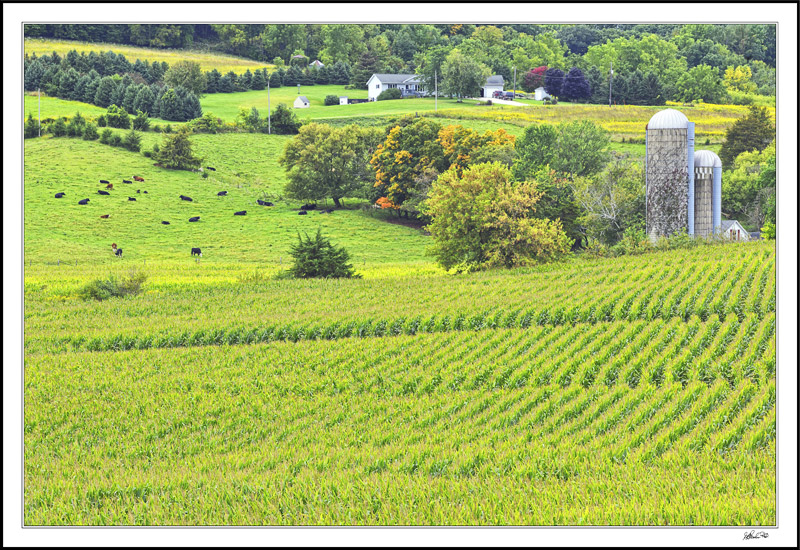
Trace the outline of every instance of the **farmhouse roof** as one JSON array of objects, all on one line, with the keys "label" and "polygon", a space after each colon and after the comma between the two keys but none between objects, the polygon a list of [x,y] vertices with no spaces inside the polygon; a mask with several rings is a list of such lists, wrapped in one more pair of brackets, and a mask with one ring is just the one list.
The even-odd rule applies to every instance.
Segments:
[{"label": "farmhouse roof", "polygon": [[486,85],[503,85],[504,83],[504,79],[502,75],[493,75],[488,77],[486,81]]},{"label": "farmhouse roof", "polygon": [[299,99],[306,103],[309,103],[309,101],[307,97],[305,96],[298,96],[297,99]]},{"label": "farmhouse roof", "polygon": [[372,77],[377,77],[380,82],[386,84],[399,84],[417,81],[420,79],[419,75],[411,74],[395,74],[375,73]]},{"label": "farmhouse roof", "polygon": [[738,225],[738,221],[736,220],[722,220],[721,223],[721,227],[723,231],[726,231],[733,227],[735,223],[736,224]]}]

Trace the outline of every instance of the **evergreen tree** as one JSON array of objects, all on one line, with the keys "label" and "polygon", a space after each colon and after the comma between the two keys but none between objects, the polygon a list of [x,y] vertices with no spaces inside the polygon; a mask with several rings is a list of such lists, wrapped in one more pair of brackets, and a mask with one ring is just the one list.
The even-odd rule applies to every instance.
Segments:
[{"label": "evergreen tree", "polygon": [[125,136],[122,141],[122,146],[127,149],[133,152],[139,152],[141,145],[141,134],[132,128]]},{"label": "evergreen tree", "polygon": [[57,66],[51,66],[46,69],[40,81],[40,88],[48,95],[57,96],[57,93],[61,75]]},{"label": "evergreen tree", "polygon": [[129,113],[135,112],[135,100],[140,90],[141,85],[130,85],[127,89],[123,97],[122,103],[122,107]]},{"label": "evergreen tree", "polygon": [[132,128],[136,130],[142,131],[146,131],[149,129],[150,123],[147,113],[137,109],[136,113],[137,113],[132,122]]},{"label": "evergreen tree", "polygon": [[59,83],[57,94],[58,97],[66,99],[75,99],[73,96],[78,79],[79,81],[80,76],[75,69],[70,68],[67,70],[61,72],[61,77]]},{"label": "evergreen tree", "polygon": [[591,96],[591,88],[580,68],[573,67],[568,73],[564,81],[561,92],[563,98],[571,101],[582,100],[588,100]]},{"label": "evergreen tree", "polygon": [[293,266],[288,269],[288,274],[295,278],[359,278],[350,262],[349,253],[342,247],[338,248],[332,245],[328,239],[322,236],[319,228],[315,237],[311,238],[306,234],[305,240],[298,234],[298,244],[292,246],[290,253],[294,260]]},{"label": "evergreen tree", "polygon": [[644,105],[647,101],[647,94],[644,88],[644,75],[637,69],[627,77],[626,103],[634,105]]},{"label": "evergreen tree", "polygon": [[84,140],[95,140],[99,138],[97,128],[94,124],[88,123],[85,128],[82,136]]},{"label": "evergreen tree", "polygon": [[254,90],[265,90],[267,82],[263,70],[255,70],[253,76],[251,84],[251,88]]},{"label": "evergreen tree", "polygon": [[376,54],[368,50],[360,56],[352,72],[350,84],[359,89],[367,89],[367,82],[372,75],[380,72],[380,60]]},{"label": "evergreen tree", "polygon": [[[185,126],[173,134],[165,135],[160,146],[157,151],[154,150],[153,157],[155,161],[164,167],[174,169],[180,169],[189,170],[200,166],[202,159],[197,157],[193,154],[191,141],[189,139],[189,131]],[[171,88],[165,95],[170,92],[174,92]]]},{"label": "evergreen tree", "polygon": [[220,91],[220,80],[222,76],[220,72],[215,68],[210,71],[206,73],[207,80],[206,91],[208,93],[216,93]]},{"label": "evergreen tree", "polygon": [[604,104],[608,102],[608,79],[603,75],[598,67],[593,65],[588,70],[586,73],[587,80],[591,90],[590,102],[597,104]]},{"label": "evergreen tree", "polygon": [[559,68],[550,68],[545,73],[545,90],[550,96],[558,97],[561,95],[561,91],[564,81],[565,75]]},{"label": "evergreen tree", "polygon": [[89,80],[86,84],[83,95],[81,101],[88,103],[94,103],[97,91],[101,80],[99,76]]},{"label": "evergreen tree", "polygon": [[38,120],[34,120],[32,113],[29,112],[28,117],[25,123],[24,130],[24,138],[27,139],[37,137],[39,136],[39,125]]},{"label": "evergreen tree", "polygon": [[159,99],[160,106],[159,117],[165,120],[172,121],[179,121],[183,120],[182,104],[174,89],[170,88],[169,87]]},{"label": "evergreen tree", "polygon": [[143,85],[138,92],[134,104],[134,111],[141,111],[147,113],[155,112],[154,107],[155,98],[153,93],[149,86]]},{"label": "evergreen tree", "polygon": [[299,83],[302,83],[303,77],[303,72],[298,65],[292,65],[288,70],[285,75],[282,79],[283,85],[288,86],[295,86]]},{"label": "evergreen tree", "polygon": [[245,73],[241,76],[240,81],[240,86],[245,90],[249,90],[253,89],[252,86],[253,74],[248,68]]},{"label": "evergreen tree", "polygon": [[280,88],[283,84],[283,78],[286,72],[281,68],[277,69],[279,70],[273,72],[269,74],[269,84],[271,88]]},{"label": "evergreen tree", "polygon": [[199,100],[195,94],[188,92],[181,98],[181,109],[183,116],[181,120],[186,121],[202,117],[202,109]]},{"label": "evergreen tree", "polygon": [[229,75],[232,73],[227,74],[222,76],[219,81],[218,88],[218,92],[225,93],[231,93],[235,91],[234,84]]},{"label": "evergreen tree", "polygon": [[112,78],[108,76],[101,78],[97,88],[93,103],[101,107],[108,107],[112,102],[112,95],[116,88],[116,84]]},{"label": "evergreen tree", "polygon": [[736,159],[743,152],[756,150],[762,152],[775,138],[775,128],[765,107],[750,106],[748,114],[735,122],[727,129],[725,139],[719,153],[724,169],[732,169]]},{"label": "evergreen tree", "polygon": [[297,134],[301,125],[295,113],[284,104],[280,103],[276,108],[271,117],[271,123],[274,133],[286,135],[289,134]]},{"label": "evergreen tree", "polygon": [[45,72],[45,68],[43,63],[38,59],[28,64],[24,74],[24,89],[27,91],[36,91],[40,86],[41,80]]},{"label": "evergreen tree", "polygon": [[665,105],[665,100],[661,83],[655,72],[648,72],[643,81],[642,88],[646,105]]}]

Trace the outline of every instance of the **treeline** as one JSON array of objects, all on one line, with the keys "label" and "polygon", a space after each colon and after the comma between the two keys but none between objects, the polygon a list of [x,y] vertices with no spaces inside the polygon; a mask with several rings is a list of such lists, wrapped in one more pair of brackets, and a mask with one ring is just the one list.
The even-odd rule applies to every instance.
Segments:
[{"label": "treeline", "polygon": [[132,64],[123,56],[112,52],[80,54],[72,50],[64,58],[57,54],[26,57],[24,72],[24,88],[28,91],[41,90],[48,95],[64,99],[85,102],[106,108],[112,105],[123,107],[129,114],[140,110],[150,116],[172,121],[187,121],[203,116],[197,95],[185,87],[178,85],[172,86],[165,83],[164,78],[169,69],[168,64],[138,60]]},{"label": "treeline", "polygon": [[205,72],[206,80],[205,93],[227,93],[251,90],[262,90],[266,88],[268,82],[270,87],[293,86],[299,84],[306,86],[318,84],[331,84],[348,85],[351,80],[352,69],[347,62],[338,62],[329,67],[325,66],[319,68],[295,65],[288,68],[281,67],[271,73],[265,68],[252,71],[248,70],[239,75],[232,71],[223,75],[215,69]]},{"label": "treeline", "polygon": [[[775,95],[776,25],[670,25],[519,25],[479,26],[466,24],[410,25],[277,25],[25,25],[25,36],[92,40],[159,47],[183,47],[201,43],[215,50],[272,63],[279,67],[319,60],[327,67],[341,61],[351,66],[349,84],[363,88],[372,73],[421,73],[431,89],[434,73],[440,73],[445,59],[455,50],[487,67],[491,74],[500,74],[511,83],[516,70],[518,84],[531,69],[543,66],[567,71],[575,66],[588,75],[594,66],[597,70],[593,90],[606,89],[613,61],[614,83],[633,78],[637,70],[645,77],[651,73],[657,78],[665,100],[705,99],[718,95],[726,72],[739,70],[739,77],[729,79],[724,87],[736,97],[745,94]],[[682,76],[684,81],[679,89],[678,82]]]}]

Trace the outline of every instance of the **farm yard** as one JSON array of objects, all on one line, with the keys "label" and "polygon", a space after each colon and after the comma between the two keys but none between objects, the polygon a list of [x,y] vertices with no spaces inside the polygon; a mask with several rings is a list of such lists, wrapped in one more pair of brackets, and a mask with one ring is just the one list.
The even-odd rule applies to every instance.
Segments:
[{"label": "farm yard", "polygon": [[[329,83],[259,89],[194,95],[204,117],[152,118],[139,130],[113,126],[113,108],[26,91],[23,110],[48,121],[42,137],[27,134],[24,143],[24,412],[24,521],[25,526],[364,525],[398,526],[773,526],[777,524],[777,251],[763,214],[752,240],[693,239],[686,231],[650,238],[645,179],[647,123],[668,109],[696,124],[692,147],[730,156],[731,129],[755,117],[775,135],[775,97],[756,94],[765,107],[687,100],[610,106],[582,100],[520,106],[479,104],[470,98],[424,97],[327,106],[331,96],[367,99],[364,87]],[[504,205],[500,221],[558,216],[558,225],[514,226],[500,238],[520,246],[495,255],[512,259],[529,239],[542,250],[562,246],[553,259],[469,265],[472,248],[457,248],[462,263],[442,261],[441,234],[458,235],[457,225],[441,229],[433,206],[448,176],[467,189],[480,168],[496,190],[513,189],[516,195],[457,195],[443,210],[462,222],[479,216],[459,205]],[[209,48],[207,42],[185,49],[63,40],[42,29],[24,42],[26,54],[113,51],[134,60],[191,61],[220,72],[289,68],[299,54],[267,55],[268,29],[223,46],[258,53],[260,61]],[[303,240],[319,231],[345,254],[356,276],[294,276]],[[738,152],[722,174],[724,192],[750,177],[766,182],[775,149],[765,143],[760,150]],[[359,165],[345,194],[310,189],[317,173],[334,174],[352,167],[326,160],[328,155]],[[135,293],[119,297],[87,297],[87,287],[128,277],[144,281]],[[77,112],[105,136],[55,135],[54,121],[74,122]],[[183,137],[191,151],[175,149],[195,162],[168,170],[166,148]],[[280,130],[263,131],[269,103],[273,118],[280,103],[288,106]],[[468,226],[467,240],[498,230],[499,221]],[[196,32],[228,38],[238,25],[207,25]],[[557,155],[574,156],[586,164],[562,173]],[[135,86],[160,90],[159,105],[175,89],[136,80]],[[296,170],[292,156],[309,155],[315,162]],[[309,98],[309,108],[291,108],[298,94]],[[540,237],[555,226],[559,234],[549,242]],[[604,192],[600,207],[586,200]],[[349,150],[330,143],[352,139]]]}]

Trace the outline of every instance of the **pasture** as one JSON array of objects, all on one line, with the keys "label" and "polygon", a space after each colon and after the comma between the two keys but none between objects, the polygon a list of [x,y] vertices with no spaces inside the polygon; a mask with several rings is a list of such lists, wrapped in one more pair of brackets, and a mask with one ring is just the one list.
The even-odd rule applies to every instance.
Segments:
[{"label": "pasture", "polygon": [[273,68],[272,64],[210,51],[195,51],[183,49],[150,48],[104,43],[95,43],[66,40],[31,38],[26,38],[24,42],[24,52],[29,55],[51,55],[55,52],[62,56],[66,55],[70,50],[75,50],[79,53],[94,51],[99,53],[111,50],[115,53],[124,55],[128,61],[133,62],[137,59],[161,62],[174,63],[181,60],[197,62],[203,71],[209,71],[215,68],[223,74],[232,71],[236,73],[243,73],[248,69],[252,70],[266,67]]}]

